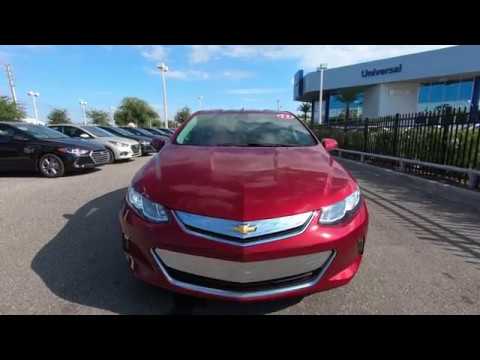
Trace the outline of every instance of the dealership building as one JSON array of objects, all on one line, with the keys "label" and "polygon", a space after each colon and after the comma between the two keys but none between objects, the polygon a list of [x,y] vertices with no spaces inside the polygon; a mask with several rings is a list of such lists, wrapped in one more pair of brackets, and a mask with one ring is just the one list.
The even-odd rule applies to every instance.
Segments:
[{"label": "dealership building", "polygon": [[[358,116],[372,118],[396,114],[401,114],[433,110],[443,105],[449,105],[453,107],[466,107],[478,112],[480,88],[480,45],[462,45],[363,63],[324,70],[323,81],[322,123],[345,113],[345,104],[341,102],[338,95],[346,89],[355,89],[356,99],[350,106],[352,113]],[[319,107],[320,71],[305,74],[301,69],[295,74],[294,87],[294,100],[312,103],[312,115],[315,122],[319,122]]]}]

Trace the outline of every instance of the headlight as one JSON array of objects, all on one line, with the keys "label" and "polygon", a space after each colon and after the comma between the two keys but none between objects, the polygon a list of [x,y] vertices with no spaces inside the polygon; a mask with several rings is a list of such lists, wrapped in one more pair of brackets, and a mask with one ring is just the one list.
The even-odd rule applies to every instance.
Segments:
[{"label": "headlight", "polygon": [[125,147],[129,147],[129,144],[127,144],[119,142],[114,141],[110,141],[108,142],[116,146]]},{"label": "headlight", "polygon": [[357,190],[343,200],[332,205],[321,208],[321,213],[319,221],[320,224],[333,224],[338,222],[344,218],[348,214],[356,209],[360,201],[360,192],[357,188]]},{"label": "headlight", "polygon": [[61,152],[72,154],[78,156],[85,155],[89,153],[91,151],[89,150],[78,148],[74,148],[66,147],[68,148],[63,148],[57,149]]},{"label": "headlight", "polygon": [[168,216],[165,208],[161,205],[153,202],[149,200],[136,191],[131,187],[128,188],[127,199],[128,203],[141,215],[148,220],[157,223],[162,223],[168,221]]}]

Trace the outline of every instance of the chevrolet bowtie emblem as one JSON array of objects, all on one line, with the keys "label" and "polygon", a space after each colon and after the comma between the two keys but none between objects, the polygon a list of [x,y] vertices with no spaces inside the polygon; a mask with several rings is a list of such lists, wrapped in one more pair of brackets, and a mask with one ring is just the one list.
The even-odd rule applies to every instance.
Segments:
[{"label": "chevrolet bowtie emblem", "polygon": [[234,232],[235,231],[242,234],[248,234],[256,231],[257,227],[256,226],[252,226],[248,224],[240,224],[233,228]]}]

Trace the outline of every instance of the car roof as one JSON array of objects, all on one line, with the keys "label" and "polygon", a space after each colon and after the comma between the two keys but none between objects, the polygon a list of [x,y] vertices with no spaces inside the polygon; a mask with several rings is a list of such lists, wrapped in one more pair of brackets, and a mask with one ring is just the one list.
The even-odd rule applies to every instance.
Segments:
[{"label": "car roof", "polygon": [[28,122],[14,121],[0,121],[0,124],[8,125],[25,124],[33,125],[35,124],[26,123]]}]

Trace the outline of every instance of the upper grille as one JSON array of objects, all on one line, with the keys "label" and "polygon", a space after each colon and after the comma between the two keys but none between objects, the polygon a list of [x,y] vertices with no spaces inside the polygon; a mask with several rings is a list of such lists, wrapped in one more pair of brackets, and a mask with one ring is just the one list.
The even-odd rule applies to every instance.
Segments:
[{"label": "upper grille", "polygon": [[[213,240],[245,246],[268,242],[294,236],[303,232],[307,227],[313,217],[313,212],[311,212],[276,218],[242,222],[225,219],[208,217],[179,211],[174,211],[174,215],[183,230],[188,233]],[[242,233],[238,231],[238,226],[246,225],[253,230],[248,233]]]},{"label": "upper grille", "polygon": [[110,155],[108,151],[106,150],[103,150],[99,151],[93,151],[91,155],[91,156],[93,160],[96,165],[105,164],[109,162],[110,160]]}]

